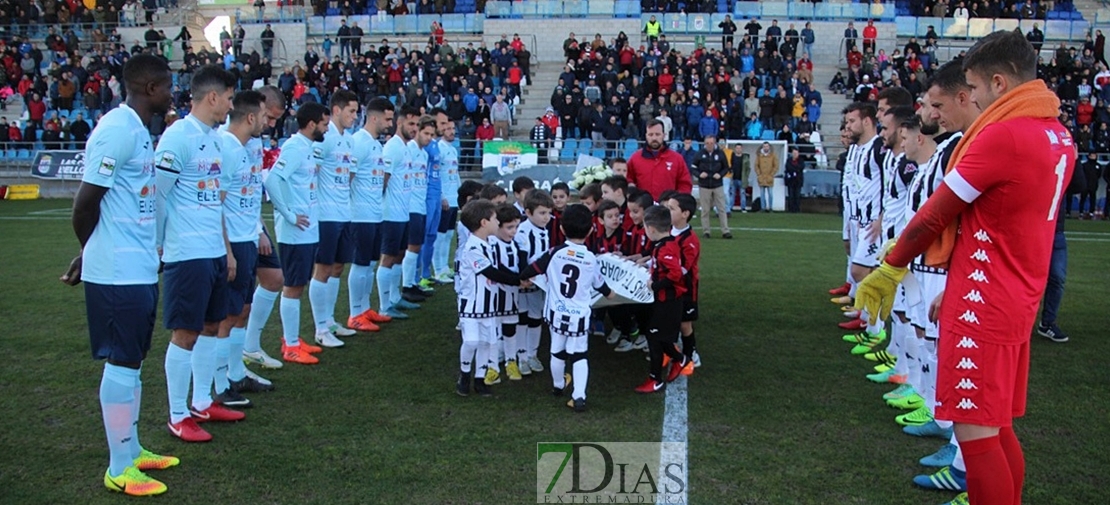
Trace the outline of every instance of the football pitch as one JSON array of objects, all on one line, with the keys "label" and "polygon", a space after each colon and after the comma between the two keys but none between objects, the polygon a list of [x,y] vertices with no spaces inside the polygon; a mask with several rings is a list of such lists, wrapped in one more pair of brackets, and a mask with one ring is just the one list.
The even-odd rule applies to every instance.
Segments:
[{"label": "football pitch", "polygon": [[[596,336],[591,340],[588,412],[575,414],[551,394],[548,372],[494,386],[494,398],[455,395],[459,343],[451,287],[443,286],[410,320],[388,323],[381,332],[350,337],[345,348],[323,352],[320,365],[259,372],[276,384],[276,392],[251,395],[255,405],[240,424],[205,425],[215,438],[208,444],[186,444],[169,435],[163,359],[169,336],[160,318],[145,368],[140,438],[146,449],[181,457],[181,466],[152,474],[170,487],[162,503],[321,504],[535,504],[537,442],[659,442],[664,424],[664,395],[639,396],[631,390],[645,378],[647,364],[641,351],[617,355]],[[734,240],[703,239],[700,321],[695,324],[703,366],[688,380],[688,498],[693,504],[940,504],[955,494],[914,489],[912,476],[933,471],[916,463],[945,442],[904,436],[880,396],[893,387],[866,382],[872,363],[851,355],[835,323],[844,320],[825,292],[843,281],[844,261],[837,216],[733,214]],[[68,220],[68,201],[0,202],[0,316],[4,362],[0,369],[0,406],[7,417],[0,431],[0,504],[122,503],[129,499],[106,490],[101,482],[108,458],[97,398],[102,365],[90,359],[82,289],[66,287],[57,280],[78,248]],[[1064,345],[1033,336],[1028,413],[1014,425],[1027,459],[1026,504],[1101,504],[1110,463],[1110,382],[1107,295],[1110,279],[1110,223],[1069,221],[1069,276],[1058,322],[1072,338]],[[278,355],[280,326],[276,307],[263,336],[263,348]],[[335,315],[347,317],[346,278]],[[301,335],[312,335],[306,296]]]}]

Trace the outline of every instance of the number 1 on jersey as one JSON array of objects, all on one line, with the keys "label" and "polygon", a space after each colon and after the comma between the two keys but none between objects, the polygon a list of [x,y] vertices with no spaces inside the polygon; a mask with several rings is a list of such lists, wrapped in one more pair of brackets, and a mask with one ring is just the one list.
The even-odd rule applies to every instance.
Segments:
[{"label": "number 1 on jersey", "polygon": [[1049,211],[1047,221],[1054,221],[1056,218],[1063,189],[1064,177],[1066,173],[1066,165],[1067,159],[1066,155],[1061,155],[1059,161],[1055,167],[1054,172],[1056,176],[1056,180],[1054,196]]}]

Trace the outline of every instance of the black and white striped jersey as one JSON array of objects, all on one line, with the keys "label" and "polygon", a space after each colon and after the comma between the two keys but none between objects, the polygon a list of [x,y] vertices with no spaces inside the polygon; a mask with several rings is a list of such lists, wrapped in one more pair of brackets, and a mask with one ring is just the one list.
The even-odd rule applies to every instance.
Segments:
[{"label": "black and white striped jersey", "polygon": [[595,255],[587,249],[585,245],[568,242],[543,254],[525,270],[522,276],[526,278],[537,275],[546,275],[547,290],[544,311],[544,319],[551,331],[570,336],[581,336],[588,333],[594,292],[598,291],[607,296],[609,289],[603,280]]},{"label": "black and white striped jersey", "polygon": [[455,288],[457,295],[458,313],[460,318],[483,318],[498,317],[502,315],[500,308],[500,285],[480,273],[490,267],[495,267],[493,252],[489,243],[471,234],[461,249],[456,252],[455,269],[456,273]]},{"label": "black and white striped jersey", "polygon": [[[497,237],[490,237],[489,241],[494,265],[502,269],[516,274],[520,273],[522,266],[526,265],[525,259],[514,241],[504,241]],[[499,291],[498,310],[504,315],[514,315],[518,313],[518,299],[519,287],[510,285],[498,284]]]},{"label": "black and white striped jersey", "polygon": [[909,186],[917,170],[916,163],[905,157],[904,153],[895,154],[889,150],[884,160],[884,168],[886,181],[886,187],[883,197],[883,219],[884,241],[896,238],[902,231],[906,222],[904,218],[909,201]]},{"label": "black and white striped jersey", "polygon": [[853,215],[863,225],[869,224],[880,216],[882,209],[882,201],[885,185],[885,178],[883,168],[883,160],[886,152],[881,137],[876,136],[866,143],[858,146],[855,155],[855,163],[847,165],[846,169],[851,168],[853,172],[850,190]]},{"label": "black and white striped jersey", "polygon": [[844,213],[849,219],[854,220],[855,216],[852,210],[854,170],[856,163],[858,150],[856,144],[850,144],[847,149],[847,154],[843,172],[841,176],[841,195],[843,203]]},{"label": "black and white striped jersey", "polygon": [[[529,219],[523,219],[519,226],[515,239],[515,243],[526,259],[527,263],[534,263],[546,252],[551,248],[550,234],[546,229],[537,227]],[[531,288],[521,288],[519,292],[523,293],[536,292],[538,288],[533,287]]]},{"label": "black and white striped jersey", "polygon": [[[909,196],[910,200],[905,212],[903,228],[925,204],[927,200],[940,186],[944,179],[946,168],[963,134],[962,132],[942,134],[936,137],[937,145],[936,151],[924,165],[920,166],[909,186]],[[917,266],[924,266],[924,255],[919,255],[912,263]]]}]

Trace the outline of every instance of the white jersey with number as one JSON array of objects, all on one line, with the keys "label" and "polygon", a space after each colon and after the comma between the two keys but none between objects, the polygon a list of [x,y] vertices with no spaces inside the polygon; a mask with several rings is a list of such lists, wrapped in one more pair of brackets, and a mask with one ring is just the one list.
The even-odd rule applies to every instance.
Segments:
[{"label": "white jersey with number", "polygon": [[589,330],[591,307],[595,291],[601,290],[605,286],[596,257],[585,245],[568,242],[541,255],[532,267],[546,275],[547,293],[544,311],[544,321],[548,324],[551,331],[568,336],[576,336],[585,335]]}]

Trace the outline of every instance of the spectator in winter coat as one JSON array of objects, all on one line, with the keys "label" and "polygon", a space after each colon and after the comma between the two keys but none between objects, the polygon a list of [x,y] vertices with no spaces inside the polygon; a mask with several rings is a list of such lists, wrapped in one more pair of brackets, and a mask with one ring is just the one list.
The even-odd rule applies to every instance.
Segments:
[{"label": "spectator in winter coat", "polygon": [[1085,97],[1080,100],[1080,102],[1076,108],[1076,121],[1078,125],[1089,125],[1093,122],[1094,107],[1091,103],[1089,98]]},{"label": "spectator in winter coat", "polygon": [[795,147],[791,151],[791,156],[787,159],[784,170],[784,183],[787,188],[787,212],[794,213],[800,212],[800,200],[801,190],[804,184],[804,161],[800,156],[799,148]]},{"label": "spectator in winter coat", "polygon": [[488,118],[483,118],[482,123],[475,131],[475,139],[481,141],[493,140],[495,132],[493,127]]},{"label": "spectator in winter coat", "polygon": [[705,108],[700,103],[698,99],[694,98],[686,110],[686,123],[687,131],[692,133],[699,131],[699,126],[702,118],[705,114]]},{"label": "spectator in winter coat", "polygon": [[698,131],[700,137],[716,136],[718,132],[720,124],[718,120],[713,116],[713,112],[710,110],[706,110],[704,115],[699,122]]},{"label": "spectator in winter coat", "polygon": [[762,121],[757,117],[756,113],[752,112],[746,127],[746,138],[752,140],[758,140],[762,135],[764,128]]},{"label": "spectator in winter coat", "polygon": [[757,183],[760,187],[760,192],[761,206],[764,212],[771,212],[773,205],[773,191],[774,179],[779,169],[779,161],[776,154],[773,150],[768,142],[764,142],[761,147],[756,156],[755,168],[757,180]]}]

